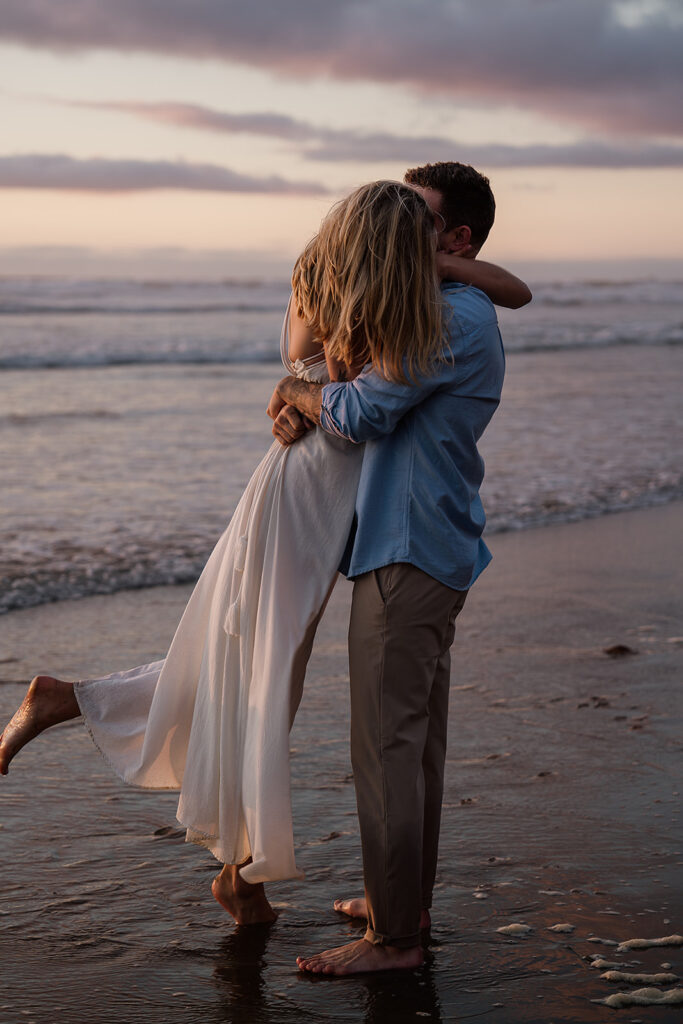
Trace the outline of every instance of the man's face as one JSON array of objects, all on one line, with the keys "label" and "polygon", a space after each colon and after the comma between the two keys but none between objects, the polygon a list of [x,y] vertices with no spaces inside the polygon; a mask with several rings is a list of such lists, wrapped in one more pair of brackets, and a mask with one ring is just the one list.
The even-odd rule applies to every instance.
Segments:
[{"label": "man's face", "polygon": [[443,203],[443,197],[442,193],[436,190],[419,186],[412,186],[424,199],[432,212],[435,228],[437,232],[437,249],[442,251],[445,232],[446,223],[441,211]]},{"label": "man's face", "polygon": [[419,186],[411,186],[423,197],[432,212],[435,228],[437,232],[437,251],[472,257],[475,253],[470,243],[471,235],[470,228],[466,225],[458,226],[446,231],[446,222],[442,213],[443,203],[443,194],[435,189]]}]

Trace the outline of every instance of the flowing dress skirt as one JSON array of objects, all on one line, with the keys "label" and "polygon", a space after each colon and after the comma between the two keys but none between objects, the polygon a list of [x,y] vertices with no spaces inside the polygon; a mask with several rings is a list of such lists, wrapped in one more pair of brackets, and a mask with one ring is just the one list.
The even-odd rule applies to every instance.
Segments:
[{"label": "flowing dress skirt", "polygon": [[335,582],[351,527],[363,449],[316,428],[289,448],[275,442],[253,474],[228,527],[214,549],[191,596],[165,660],[75,684],[75,694],[90,733],[105,759],[125,782],[147,788],[180,790],[177,818],[187,829],[187,838],[207,847],[220,861],[237,865],[252,856],[240,874],[251,883],[303,876],[295,862],[291,807],[288,733],[302,694],[305,670],[316,627]]}]

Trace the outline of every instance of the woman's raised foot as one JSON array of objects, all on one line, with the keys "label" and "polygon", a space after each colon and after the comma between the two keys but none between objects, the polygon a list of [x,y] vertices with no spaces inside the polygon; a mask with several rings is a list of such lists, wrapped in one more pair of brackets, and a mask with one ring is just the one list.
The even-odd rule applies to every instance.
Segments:
[{"label": "woman's raised foot", "polygon": [[80,710],[74,694],[73,683],[60,680],[50,676],[40,675],[33,679],[22,702],[0,737],[0,774],[6,775],[11,761],[21,748],[46,729],[54,725],[80,716]]}]

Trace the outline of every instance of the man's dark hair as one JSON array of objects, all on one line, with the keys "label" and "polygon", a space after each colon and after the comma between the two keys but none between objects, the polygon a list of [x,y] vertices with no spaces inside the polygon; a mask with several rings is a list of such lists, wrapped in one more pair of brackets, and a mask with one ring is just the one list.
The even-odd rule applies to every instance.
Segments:
[{"label": "man's dark hair", "polygon": [[443,197],[442,213],[446,232],[462,225],[470,226],[472,245],[478,248],[484,243],[494,222],[495,212],[495,202],[488,178],[469,165],[453,162],[438,162],[410,169],[404,174],[404,181],[408,184],[438,191]]}]

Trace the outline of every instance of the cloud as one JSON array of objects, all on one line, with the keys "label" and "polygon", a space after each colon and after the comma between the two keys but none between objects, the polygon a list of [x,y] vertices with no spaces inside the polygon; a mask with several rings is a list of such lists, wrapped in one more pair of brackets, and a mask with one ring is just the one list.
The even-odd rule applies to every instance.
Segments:
[{"label": "cloud", "polygon": [[268,112],[241,114],[223,111],[199,105],[174,102],[155,102],[59,101],[71,106],[126,113],[164,124],[230,134],[243,133],[278,139],[294,143],[305,157],[317,161],[334,162],[388,162],[420,163],[455,159],[481,167],[539,167],[646,168],[683,166],[683,146],[655,145],[646,140],[632,144],[607,143],[597,140],[586,140],[564,145],[473,145],[442,136],[416,136],[327,129],[299,119]]},{"label": "cloud", "polygon": [[47,189],[105,192],[123,192],[166,189],[236,193],[261,193],[309,196],[327,194],[327,189],[316,183],[288,181],[278,176],[263,178],[242,174],[217,165],[167,161],[121,160],[96,158],[78,159],[59,154],[29,154],[0,157],[0,188]]},{"label": "cloud", "polygon": [[262,113],[242,114],[223,111],[196,104],[168,101],[164,102],[108,101],[53,100],[49,97],[42,97],[65,106],[126,113],[160,123],[223,133],[245,133],[291,140],[316,138],[321,131],[305,122],[288,116],[274,113]]},{"label": "cloud", "polygon": [[272,138],[297,139],[316,138],[321,130],[306,122],[291,118],[284,114],[233,114],[196,103],[185,103],[170,101],[152,103],[138,102],[134,100],[126,101],[91,100],[87,99],[63,99],[55,100],[48,96],[42,98],[65,106],[76,106],[90,110],[120,113],[182,128],[196,128],[230,134],[241,132],[251,135],[266,135]]},{"label": "cloud", "polygon": [[340,139],[310,148],[306,153],[312,159],[337,162],[348,160],[399,160],[406,163],[422,163],[443,160],[455,160],[484,168],[579,167],[594,168],[662,168],[683,166],[683,146],[650,145],[613,145],[591,140],[564,145],[529,145],[519,146],[495,144],[474,145],[436,137],[409,138],[378,134],[348,140]]},{"label": "cloud", "polygon": [[678,0],[476,0],[341,0],[323,5],[314,0],[258,0],[247,5],[240,0],[81,0],[3,0],[0,40],[53,50],[111,49],[125,52],[142,51],[239,62],[307,79],[316,76],[395,83],[447,95],[462,101],[514,105],[612,131],[633,131],[648,134],[671,134],[683,132],[683,105],[680,100],[683,77],[683,14]]}]

